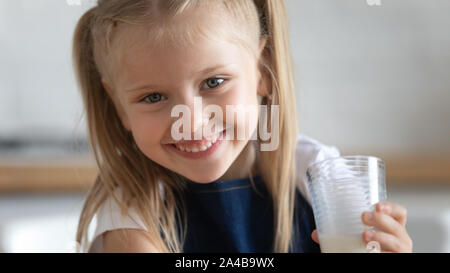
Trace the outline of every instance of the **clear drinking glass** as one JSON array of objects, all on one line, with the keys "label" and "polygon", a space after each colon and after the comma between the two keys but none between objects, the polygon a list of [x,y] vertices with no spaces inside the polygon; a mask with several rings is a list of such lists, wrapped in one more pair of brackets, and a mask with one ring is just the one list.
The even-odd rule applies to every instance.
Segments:
[{"label": "clear drinking glass", "polygon": [[381,159],[371,156],[341,156],[343,157],[330,158],[310,165],[307,170],[307,185],[312,201],[312,206],[322,252],[373,252],[363,241],[362,234],[365,229],[374,229],[363,224],[361,218],[362,211],[373,211],[376,203],[386,200],[385,165]]}]

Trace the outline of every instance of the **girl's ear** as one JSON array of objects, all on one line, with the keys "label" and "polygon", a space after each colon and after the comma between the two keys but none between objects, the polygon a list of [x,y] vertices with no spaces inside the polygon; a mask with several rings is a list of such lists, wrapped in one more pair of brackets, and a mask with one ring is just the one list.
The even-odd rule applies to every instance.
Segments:
[{"label": "girl's ear", "polygon": [[267,42],[267,36],[265,36],[260,40],[259,47],[258,63],[259,71],[259,77],[257,93],[260,96],[265,97],[270,96],[271,91],[270,89],[271,85],[271,81],[270,72],[269,73],[268,68],[270,65],[270,61],[268,49],[266,48]]},{"label": "girl's ear", "polygon": [[118,97],[113,93],[112,89],[107,82],[103,79],[102,80],[102,84],[108,95],[111,99],[113,102],[117,113],[122,123],[122,124],[127,131],[131,131],[131,128],[128,116],[127,116],[125,111]]}]

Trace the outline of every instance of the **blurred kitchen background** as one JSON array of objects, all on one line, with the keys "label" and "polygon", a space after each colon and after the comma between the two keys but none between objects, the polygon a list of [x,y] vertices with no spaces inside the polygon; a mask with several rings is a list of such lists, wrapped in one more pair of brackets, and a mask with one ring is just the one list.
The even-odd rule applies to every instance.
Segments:
[{"label": "blurred kitchen background", "polygon": [[[291,40],[296,70],[300,127],[302,132],[326,144],[337,146],[343,155],[360,154],[380,156],[386,163],[388,199],[408,207],[408,230],[414,242],[414,252],[450,252],[450,16],[450,0],[287,0],[291,24]],[[86,131],[81,102],[74,78],[71,60],[71,40],[77,19],[95,2],[88,0],[0,0],[0,252],[71,252],[75,250],[75,231],[85,194],[94,179],[96,172],[86,139]]]}]

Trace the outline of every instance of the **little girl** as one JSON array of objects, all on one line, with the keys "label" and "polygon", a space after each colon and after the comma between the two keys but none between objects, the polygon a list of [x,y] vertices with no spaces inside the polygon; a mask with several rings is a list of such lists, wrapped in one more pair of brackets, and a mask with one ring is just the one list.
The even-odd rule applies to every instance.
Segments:
[{"label": "little girl", "polygon": [[[292,65],[289,47],[286,8],[283,0],[99,0],[97,5],[82,16],[75,31],[74,44],[75,68],[86,111],[90,139],[99,171],[98,176],[86,199],[79,222],[77,240],[85,251],[94,252],[320,252],[318,239],[308,193],[305,186],[305,172],[309,163],[340,155],[337,149],[297,133],[297,127]],[[406,230],[406,209],[396,204],[386,202],[378,205],[376,213],[364,214],[363,223],[379,228],[379,232],[363,234],[365,242],[377,240],[384,251],[411,252],[412,244]],[[270,114],[266,120],[258,122],[260,113],[249,114],[248,120],[214,117],[221,124],[212,133],[190,138],[209,126],[213,116],[203,111],[184,116],[183,130],[188,130],[188,137],[182,140],[174,138],[173,125],[180,120],[171,113],[177,104],[194,111],[194,99],[202,99],[202,106],[213,106],[224,112],[229,105],[267,106]],[[260,126],[271,129],[279,144],[275,150],[261,151],[260,146],[268,139],[252,138]],[[97,220],[97,227],[91,242],[86,231],[95,215]],[[235,132],[245,128],[244,138],[236,139]]]}]

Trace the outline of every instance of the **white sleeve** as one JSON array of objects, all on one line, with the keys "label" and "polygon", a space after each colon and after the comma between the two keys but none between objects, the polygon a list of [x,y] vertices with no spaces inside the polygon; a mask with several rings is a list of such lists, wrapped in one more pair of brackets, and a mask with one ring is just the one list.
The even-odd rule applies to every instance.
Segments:
[{"label": "white sleeve", "polygon": [[[108,197],[105,201],[99,208],[96,214],[96,219],[97,225],[93,237],[92,242],[89,248],[88,252],[93,253],[103,252],[103,239],[101,235],[105,232],[110,230],[121,229],[138,229],[147,230],[145,226],[135,210],[133,208],[129,208],[126,215],[122,215],[119,206],[113,197]],[[118,200],[122,200],[122,194],[119,188],[115,190],[115,194]]]},{"label": "white sleeve", "polygon": [[338,149],[334,146],[327,146],[316,140],[303,134],[299,134],[297,139],[296,156],[296,181],[300,191],[310,205],[311,201],[310,195],[307,189],[307,184],[306,170],[309,165],[313,163],[321,161],[328,158],[339,157],[340,153]]}]

